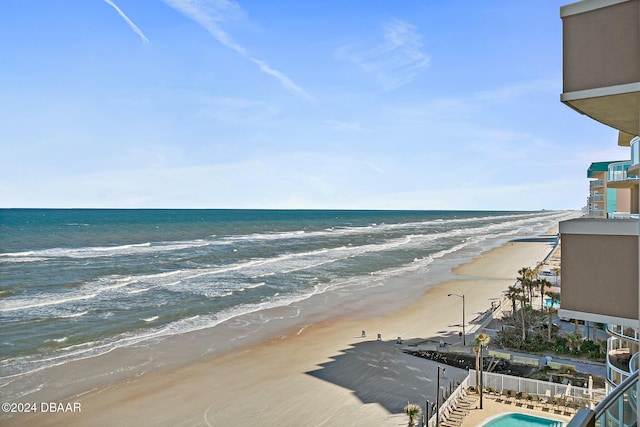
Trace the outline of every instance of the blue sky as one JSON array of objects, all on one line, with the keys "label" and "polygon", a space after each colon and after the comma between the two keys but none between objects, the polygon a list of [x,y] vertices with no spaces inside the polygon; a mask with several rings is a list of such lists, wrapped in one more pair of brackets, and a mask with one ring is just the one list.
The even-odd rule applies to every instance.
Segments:
[{"label": "blue sky", "polygon": [[584,206],[588,188],[586,170],[591,162],[629,158],[628,148],[616,147],[616,132],[573,111],[558,101],[562,89],[560,6],[568,2],[535,0],[449,1],[325,0],[321,1],[237,0],[4,0],[0,23],[0,48],[4,62],[0,70],[0,207],[93,207],[425,209],[574,209]]}]

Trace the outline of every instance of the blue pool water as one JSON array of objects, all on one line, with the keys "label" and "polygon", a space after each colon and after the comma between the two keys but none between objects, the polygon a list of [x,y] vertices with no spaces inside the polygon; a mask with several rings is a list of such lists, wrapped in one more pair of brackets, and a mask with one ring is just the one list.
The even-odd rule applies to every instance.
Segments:
[{"label": "blue pool water", "polygon": [[[546,299],[548,300],[545,300],[545,305],[548,307],[550,307],[552,302],[550,299]],[[559,302],[555,302],[553,305],[554,310],[555,309],[558,309],[560,307],[560,303]]]},{"label": "blue pool water", "polygon": [[560,421],[524,414],[518,413],[509,413],[493,419],[487,423],[483,424],[483,427],[509,427],[513,426],[522,427],[561,427],[565,425],[565,423]]}]

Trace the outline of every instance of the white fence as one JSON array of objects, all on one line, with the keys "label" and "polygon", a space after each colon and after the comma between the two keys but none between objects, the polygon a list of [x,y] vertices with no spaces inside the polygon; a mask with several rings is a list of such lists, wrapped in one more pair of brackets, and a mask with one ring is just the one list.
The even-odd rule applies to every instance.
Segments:
[{"label": "white fence", "polygon": [[[469,374],[455,390],[451,394],[446,400],[440,407],[438,411],[439,417],[442,421],[444,413],[448,410],[450,406],[454,404],[462,394],[470,385],[469,383],[471,374]],[[428,421],[427,426],[430,427],[436,426],[436,416],[435,411],[432,417]]]},{"label": "white fence", "polygon": [[[567,385],[550,382],[506,375],[497,373],[483,372],[483,385],[485,389],[491,388],[499,392],[509,390],[526,394],[542,396],[548,395],[555,396],[571,397],[577,400],[589,399],[594,403],[601,401],[607,394],[601,390],[590,390],[587,388],[571,385],[569,388]],[[468,386],[476,386],[475,375],[475,370],[470,370],[468,381]]]},{"label": "white fence", "polygon": [[[575,386],[568,387],[567,385],[544,381],[512,376],[497,373],[483,372],[483,385],[484,389],[493,389],[498,392],[509,391],[520,392],[525,395],[549,396],[554,397],[561,396],[563,398],[571,397],[574,401],[587,401],[596,404],[602,400],[607,394],[601,390],[590,390],[587,388]],[[440,407],[438,412],[440,421],[444,415],[450,408],[462,395],[467,388],[472,386],[476,387],[476,370],[469,370],[469,374]],[[436,426],[436,416],[435,412],[427,422],[427,427],[432,427]]]}]

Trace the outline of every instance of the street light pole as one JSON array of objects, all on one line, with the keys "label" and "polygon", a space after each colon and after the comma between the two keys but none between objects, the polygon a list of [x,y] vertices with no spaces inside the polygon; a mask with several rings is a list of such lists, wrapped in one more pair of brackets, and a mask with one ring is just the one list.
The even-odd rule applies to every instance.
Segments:
[{"label": "street light pole", "polygon": [[465,320],[465,298],[464,294],[461,295],[453,293],[448,294],[448,296],[456,296],[461,298],[462,300],[462,330],[463,346],[467,346],[466,345]]}]

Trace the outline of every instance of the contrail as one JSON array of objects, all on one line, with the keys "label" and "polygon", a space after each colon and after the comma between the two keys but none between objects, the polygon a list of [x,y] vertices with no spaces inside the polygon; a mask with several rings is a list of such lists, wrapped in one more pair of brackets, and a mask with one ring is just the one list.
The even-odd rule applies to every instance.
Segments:
[{"label": "contrail", "polygon": [[310,102],[314,103],[314,98],[297,85],[287,76],[281,72],[272,68],[264,61],[250,55],[245,48],[234,41],[232,37],[221,28],[219,24],[225,20],[225,13],[231,10],[240,8],[235,2],[226,0],[213,0],[209,1],[205,0],[162,0],[168,5],[197,23],[205,29],[220,43],[236,52],[259,67],[261,71],[275,78],[288,90],[305,99]]},{"label": "contrail", "polygon": [[107,4],[114,8],[136,34],[138,34],[143,41],[143,42],[148,43],[150,42],[147,38],[139,28],[132,22],[116,4],[114,4],[112,0],[104,0]]}]

